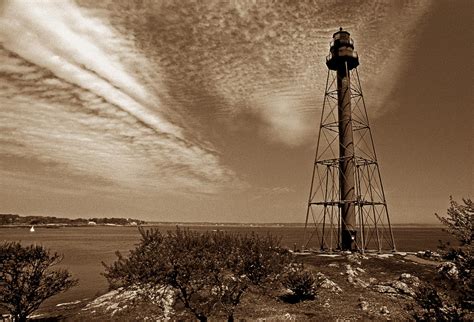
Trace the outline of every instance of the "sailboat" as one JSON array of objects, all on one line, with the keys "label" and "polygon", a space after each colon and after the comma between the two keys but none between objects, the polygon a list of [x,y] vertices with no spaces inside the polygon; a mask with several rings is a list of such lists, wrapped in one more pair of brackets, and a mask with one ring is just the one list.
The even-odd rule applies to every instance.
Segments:
[{"label": "sailboat", "polygon": [[34,226],[31,226],[30,231],[31,232],[35,232]]}]

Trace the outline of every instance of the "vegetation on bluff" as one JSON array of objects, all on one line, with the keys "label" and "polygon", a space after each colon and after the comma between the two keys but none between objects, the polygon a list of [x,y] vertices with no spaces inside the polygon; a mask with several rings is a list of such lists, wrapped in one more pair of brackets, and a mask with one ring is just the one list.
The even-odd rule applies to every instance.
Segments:
[{"label": "vegetation on bluff", "polygon": [[473,319],[474,305],[474,276],[472,272],[474,265],[474,251],[472,242],[474,233],[474,203],[469,199],[463,199],[464,205],[458,203],[450,196],[450,206],[447,210],[447,216],[434,215],[445,225],[445,230],[455,236],[459,243],[458,247],[441,243],[440,248],[441,255],[444,262],[438,266],[438,274],[437,279],[441,286],[440,288],[435,288],[432,284],[427,284],[419,290],[416,299],[417,303],[421,309],[415,310],[413,315],[416,320],[457,321],[464,320],[469,321]]},{"label": "vegetation on bluff", "polygon": [[474,204],[471,199],[463,199],[464,205],[457,202],[450,196],[450,206],[447,210],[447,216],[440,216],[436,213],[435,215],[445,227],[444,230],[456,237],[456,239],[460,242],[461,246],[467,246],[471,245],[474,238]]},{"label": "vegetation on bluff", "polygon": [[28,315],[37,310],[43,301],[50,297],[66,290],[77,284],[77,280],[73,279],[71,275],[67,270],[61,269],[50,269],[61,262],[62,256],[56,253],[51,253],[43,247],[34,245],[27,246],[23,246],[18,242],[8,242],[0,245],[0,307],[9,311],[15,321],[26,321]]},{"label": "vegetation on bluff", "polygon": [[[293,259],[288,250],[280,247],[278,239],[269,235],[261,236],[256,234],[244,235],[232,234],[220,231],[200,233],[194,231],[177,229],[166,234],[154,229],[146,230],[139,228],[142,238],[140,244],[125,258],[119,252],[117,261],[110,265],[105,265],[105,275],[112,288],[139,286],[143,298],[159,303],[158,299],[166,295],[168,290],[172,291],[176,298],[187,311],[203,322],[213,315],[225,315],[229,321],[233,321],[235,310],[247,292],[251,291],[255,292],[264,291],[279,283],[289,264]],[[303,280],[293,277],[300,272],[292,273],[293,278],[287,281],[290,287],[294,284],[292,280],[297,280],[299,287],[305,289],[303,296],[308,296],[314,280],[307,280],[311,285],[305,287]]]}]

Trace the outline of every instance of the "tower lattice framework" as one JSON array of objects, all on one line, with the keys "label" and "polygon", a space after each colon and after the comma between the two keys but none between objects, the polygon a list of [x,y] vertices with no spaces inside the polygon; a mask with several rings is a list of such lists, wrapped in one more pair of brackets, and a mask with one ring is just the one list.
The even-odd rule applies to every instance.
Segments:
[{"label": "tower lattice framework", "polygon": [[341,29],[333,35],[327,62],[328,70],[311,184],[305,223],[304,248],[326,251],[341,250],[357,250],[363,252],[369,250],[383,251],[396,249],[373,139],[357,68],[359,60],[349,33]]}]

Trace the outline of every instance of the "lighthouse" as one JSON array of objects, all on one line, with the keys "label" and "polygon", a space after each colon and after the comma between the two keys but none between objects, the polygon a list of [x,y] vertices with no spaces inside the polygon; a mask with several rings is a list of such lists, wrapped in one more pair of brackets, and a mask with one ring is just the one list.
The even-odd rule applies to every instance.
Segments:
[{"label": "lighthouse", "polygon": [[341,28],[333,36],[330,44],[329,55],[325,58],[328,71],[312,177],[305,222],[304,247],[315,244],[322,250],[365,251],[372,247],[379,252],[385,249],[395,250],[395,243],[391,226],[373,139],[358,73],[359,57],[354,47],[354,42],[349,33]]}]

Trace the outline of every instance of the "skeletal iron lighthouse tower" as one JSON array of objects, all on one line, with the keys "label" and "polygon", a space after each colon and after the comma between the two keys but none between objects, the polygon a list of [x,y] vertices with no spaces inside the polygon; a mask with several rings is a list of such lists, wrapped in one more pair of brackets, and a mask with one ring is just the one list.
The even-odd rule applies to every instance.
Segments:
[{"label": "skeletal iron lighthouse tower", "polygon": [[349,32],[340,29],[333,36],[326,62],[328,73],[311,184],[305,223],[305,237],[304,248],[312,248],[316,246],[320,250],[359,250],[363,252],[370,249],[381,250],[396,250],[377,159],[357,70],[359,59]]}]

